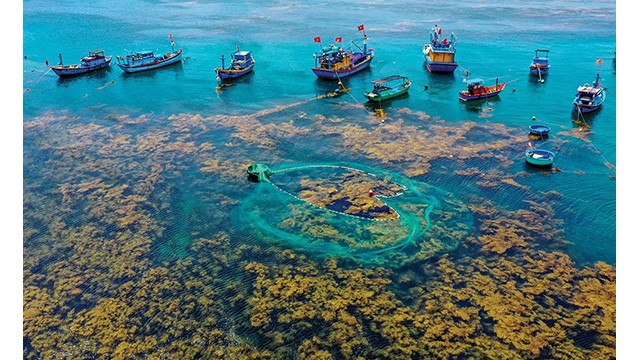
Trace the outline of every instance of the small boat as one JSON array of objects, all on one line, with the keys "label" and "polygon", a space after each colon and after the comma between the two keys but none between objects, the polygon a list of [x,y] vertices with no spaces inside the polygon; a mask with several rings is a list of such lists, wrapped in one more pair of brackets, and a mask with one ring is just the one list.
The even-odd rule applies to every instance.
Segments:
[{"label": "small boat", "polygon": [[554,153],[550,151],[542,149],[527,149],[525,152],[525,159],[527,163],[538,166],[548,166],[552,165],[555,157]]},{"label": "small boat", "polygon": [[428,71],[434,73],[451,73],[455,71],[458,65],[455,60],[455,56],[456,50],[455,48],[456,40],[455,36],[452,32],[450,39],[446,38],[440,39],[442,34],[442,29],[435,25],[430,34],[430,43],[425,44],[423,48],[423,53]]},{"label": "small boat", "polygon": [[[321,51],[314,53],[315,62],[315,66],[311,69],[317,77],[330,80],[339,79],[346,77],[368,68],[374,56],[374,50],[367,47],[368,36],[364,31],[364,25],[359,25],[357,31],[363,31],[363,46],[361,47],[351,42],[358,50],[347,50],[340,46],[333,44],[322,47]],[[336,37],[335,43],[342,43],[342,37]],[[320,37],[315,37],[314,42],[321,42]]]},{"label": "small boat", "polygon": [[89,51],[88,56],[80,58],[80,64],[65,65],[64,66],[61,53],[59,56],[60,61],[58,65],[50,67],[54,72],[61,77],[73,76],[87,73],[93,71],[107,68],[110,64],[112,57],[105,57],[104,50],[95,50]]},{"label": "small boat", "polygon": [[397,97],[408,92],[412,82],[406,76],[398,75],[394,75],[372,81],[374,85],[372,90],[363,94],[370,101],[382,101]]},{"label": "small boat", "polygon": [[574,109],[582,113],[589,113],[600,109],[606,97],[606,92],[599,80],[600,80],[600,72],[598,72],[592,87],[587,82],[582,86],[578,87],[573,104]]},{"label": "small boat", "polygon": [[544,49],[535,49],[535,55],[530,66],[530,74],[536,76],[540,78],[545,75],[547,75],[550,67],[548,54],[550,50]]},{"label": "small boat", "polygon": [[221,58],[222,62],[222,67],[215,69],[217,76],[219,80],[235,79],[252,71],[256,61],[252,57],[250,51],[242,51],[237,47],[235,52],[231,54],[231,63],[229,67],[225,68],[225,58],[223,54]]},{"label": "small boat", "polygon": [[507,83],[499,83],[498,79],[497,77],[495,85],[489,86],[484,86],[484,80],[478,79],[466,80],[467,86],[467,91],[459,91],[459,99],[463,101],[475,100],[479,99],[483,99],[495,96],[499,94],[503,90]]},{"label": "small boat", "polygon": [[530,134],[541,136],[547,136],[550,131],[550,127],[546,125],[540,124],[536,124],[529,126],[530,132]]},{"label": "small boat", "polygon": [[174,52],[174,43],[172,35],[170,33],[169,38],[171,41],[172,51],[168,52],[163,55],[155,55],[153,51],[132,52],[125,56],[117,56],[118,63],[117,65],[126,73],[132,73],[155,69],[180,62],[182,59],[182,48],[181,48]]}]

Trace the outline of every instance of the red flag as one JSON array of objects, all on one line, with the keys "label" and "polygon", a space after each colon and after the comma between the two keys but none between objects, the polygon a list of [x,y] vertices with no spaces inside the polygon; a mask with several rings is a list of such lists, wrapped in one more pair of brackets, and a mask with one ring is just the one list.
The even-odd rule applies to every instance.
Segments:
[{"label": "red flag", "polygon": [[340,43],[342,42],[342,37],[336,37],[335,40],[335,42]]},{"label": "red flag", "polygon": [[442,28],[439,28],[438,30],[438,34],[441,35],[442,33]]},{"label": "red flag", "polygon": [[597,60],[596,63],[598,65],[602,65],[603,61],[601,58]]},{"label": "red flag", "polygon": [[443,40],[443,44],[447,44],[448,41],[447,38],[444,38]]},{"label": "red flag", "polygon": [[172,34],[169,34],[169,39],[172,40],[173,40]]},{"label": "red flag", "polygon": [[362,24],[358,26],[358,31],[363,31],[364,29],[364,25]]},{"label": "red flag", "polygon": [[319,37],[314,37],[314,42],[319,43],[321,42],[321,38]]},{"label": "red flag", "polygon": [[236,47],[236,51],[240,51],[240,48],[237,44]]},{"label": "red flag", "polygon": [[49,66],[49,63],[47,59],[45,62],[46,66]]}]

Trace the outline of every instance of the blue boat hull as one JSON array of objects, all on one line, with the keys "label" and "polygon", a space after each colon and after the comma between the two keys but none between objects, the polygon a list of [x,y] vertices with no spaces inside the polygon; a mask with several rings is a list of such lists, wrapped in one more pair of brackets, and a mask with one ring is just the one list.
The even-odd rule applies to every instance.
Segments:
[{"label": "blue boat hull", "polygon": [[216,69],[217,75],[218,76],[220,80],[226,80],[235,79],[249,73],[253,70],[254,65],[253,64],[245,69],[244,69],[240,71],[235,71]]},{"label": "blue boat hull", "polygon": [[50,68],[59,76],[62,77],[68,77],[80,75],[110,67],[111,57],[108,57],[104,63],[98,65],[92,66],[80,66],[76,67],[62,66],[54,66]]},{"label": "blue boat hull", "polygon": [[153,64],[140,66],[133,66],[121,64],[116,64],[126,73],[133,73],[145,71],[159,68],[181,62],[182,58],[182,49],[180,49],[177,55],[171,58]]},{"label": "blue boat hull", "polygon": [[548,69],[540,69],[538,73],[538,69],[531,69],[530,72],[531,75],[535,75],[536,76],[541,75],[539,76],[544,76],[548,74]]},{"label": "blue boat hull", "polygon": [[318,68],[312,68],[313,73],[320,78],[331,80],[334,80],[346,77],[368,68],[374,56],[368,54],[366,59],[355,66],[339,70],[337,72],[326,69]]},{"label": "blue boat hull", "polygon": [[431,62],[427,59],[426,62],[426,67],[430,73],[453,73],[459,65],[455,63]]}]

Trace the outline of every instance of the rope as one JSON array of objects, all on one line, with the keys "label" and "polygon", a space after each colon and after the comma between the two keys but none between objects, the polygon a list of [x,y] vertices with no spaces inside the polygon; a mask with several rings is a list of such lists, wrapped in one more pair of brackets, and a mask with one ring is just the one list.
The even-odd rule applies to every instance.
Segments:
[{"label": "rope", "polygon": [[[611,170],[615,173],[616,173],[615,165],[614,165],[610,162],[608,160],[600,150],[596,146],[593,142],[590,142],[591,147],[595,150],[598,155],[600,155],[605,162],[605,166]],[[583,114],[580,108],[578,106],[578,119],[581,120],[586,127],[589,128],[589,125],[587,124]]]}]

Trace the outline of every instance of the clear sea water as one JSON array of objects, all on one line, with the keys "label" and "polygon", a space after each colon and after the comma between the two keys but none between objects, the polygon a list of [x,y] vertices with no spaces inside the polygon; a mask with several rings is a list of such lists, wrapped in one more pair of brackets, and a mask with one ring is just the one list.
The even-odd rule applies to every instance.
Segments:
[{"label": "clear sea water", "polygon": [[[585,2],[564,0],[551,2],[525,1],[429,2],[413,0],[391,1],[240,1],[143,1],[137,0],[100,2],[24,0],[23,99],[25,123],[42,116],[77,116],[82,123],[110,126],[118,116],[145,116],[152,121],[138,128],[141,133],[150,127],[172,129],[166,119],[175,114],[200,114],[204,116],[248,115],[311,99],[338,88],[338,83],[318,80],[311,71],[318,46],[312,39],[318,35],[327,43],[335,37],[358,39],[357,25],[365,24],[375,56],[370,68],[343,81],[355,98],[319,99],[267,119],[276,123],[288,121],[301,113],[343,117],[347,111],[339,103],[363,103],[371,80],[394,74],[406,75],[414,82],[408,94],[384,106],[388,113],[404,108],[425,113],[450,125],[469,120],[485,125],[500,124],[523,132],[517,145],[525,149],[532,116],[553,128],[549,139],[538,143],[556,153],[555,167],[562,171],[543,171],[526,166],[521,153],[511,153],[509,174],[528,173],[516,180],[536,193],[556,191],[562,195],[553,208],[570,244],[565,250],[578,265],[590,265],[600,261],[616,265],[616,171],[605,163],[616,164],[616,5],[614,1]],[[235,231],[236,224],[208,220],[206,207],[217,201],[198,197],[209,187],[219,186],[196,169],[187,170],[173,186],[167,220],[174,223],[151,249],[151,258],[185,257],[187,248],[196,235],[208,236],[219,231]],[[456,61],[474,77],[499,78],[509,83],[499,98],[485,103],[465,104],[457,100],[457,92],[463,89],[466,76],[460,69],[452,75],[429,74],[421,50],[434,23],[442,27],[446,35],[453,31],[458,39]],[[490,199],[505,210],[521,209],[524,193],[505,183],[489,190],[475,186],[472,179],[453,175],[457,167],[444,161],[434,161],[428,174],[417,178],[463,199],[473,195]],[[153,50],[162,53],[170,50],[169,33],[184,50],[182,64],[131,76],[126,75],[115,65],[115,55],[125,55],[127,50]],[[578,86],[593,81],[598,70],[608,94],[603,109],[584,118],[591,131],[583,137],[571,135],[580,127],[570,106]],[[114,56],[110,69],[71,79],[61,79],[45,67],[45,61],[55,64],[61,52],[65,63],[75,63],[90,50],[99,48]],[[220,55],[232,53],[236,46],[251,51],[256,61],[255,71],[227,87],[219,88],[214,69],[220,66]],[[291,162],[338,160],[368,162],[368,166],[386,166],[351,154],[342,159],[335,159],[318,146],[295,144],[295,150],[283,150],[271,158],[257,149],[251,153],[258,159]],[[46,152],[33,131],[24,133],[25,184],[36,184],[48,162],[39,162]],[[535,48],[550,48],[551,69],[543,84],[527,73]],[[231,140],[230,133],[213,131],[201,137],[217,145]],[[241,198],[248,185],[244,184],[236,188],[220,188],[231,198]],[[137,128],[127,128],[127,133],[134,136]],[[233,153],[221,159],[234,161]],[[30,216],[24,226],[44,226],[30,223]],[[33,255],[27,248],[24,259]]]}]

